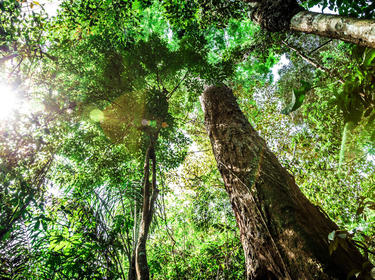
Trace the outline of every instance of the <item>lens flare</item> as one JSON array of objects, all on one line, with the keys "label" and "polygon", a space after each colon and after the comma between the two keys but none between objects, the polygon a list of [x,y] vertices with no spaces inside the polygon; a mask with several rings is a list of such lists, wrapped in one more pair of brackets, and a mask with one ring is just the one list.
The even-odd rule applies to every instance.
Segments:
[{"label": "lens flare", "polygon": [[0,120],[4,120],[10,117],[13,111],[16,109],[18,101],[15,93],[10,86],[4,84],[0,84]]}]

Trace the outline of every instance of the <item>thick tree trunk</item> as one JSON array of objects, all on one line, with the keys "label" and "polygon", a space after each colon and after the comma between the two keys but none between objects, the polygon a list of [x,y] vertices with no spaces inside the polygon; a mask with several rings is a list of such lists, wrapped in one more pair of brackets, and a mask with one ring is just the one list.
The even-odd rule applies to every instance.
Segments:
[{"label": "thick tree trunk", "polygon": [[203,94],[201,99],[205,115],[205,123],[217,163],[225,184],[240,231],[242,244],[245,254],[247,273],[247,279],[346,279],[347,274],[354,269],[360,269],[365,260],[354,246],[348,241],[344,239],[345,245],[341,246],[330,256],[329,251],[328,234],[339,228],[332,221],[315,206],[310,203],[295,183],[294,179],[280,164],[273,153],[266,147],[266,143],[251,126],[239,108],[231,89],[224,87],[210,87]]},{"label": "thick tree trunk", "polygon": [[367,47],[375,48],[375,20],[368,20],[351,18],[343,16],[323,14],[306,11],[299,5],[296,0],[243,0],[246,2],[252,2],[254,7],[252,15],[253,20],[266,29],[270,31],[288,31],[286,30],[297,31],[337,39]]}]

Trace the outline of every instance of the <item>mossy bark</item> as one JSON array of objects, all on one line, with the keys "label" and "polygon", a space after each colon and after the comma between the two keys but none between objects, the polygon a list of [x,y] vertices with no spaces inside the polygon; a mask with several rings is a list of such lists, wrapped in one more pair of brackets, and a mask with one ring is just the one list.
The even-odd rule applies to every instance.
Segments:
[{"label": "mossy bark", "polygon": [[346,279],[348,273],[354,269],[360,269],[365,260],[351,242],[346,241],[345,246],[341,246],[330,256],[329,252],[328,233],[338,229],[337,225],[333,222],[304,196],[296,184],[293,177],[281,165],[275,156],[267,147],[265,142],[251,126],[241,111],[231,90],[226,87],[210,87],[203,94],[201,100],[205,115],[205,123],[210,139],[215,157],[226,187],[239,228],[246,261],[247,279]]}]

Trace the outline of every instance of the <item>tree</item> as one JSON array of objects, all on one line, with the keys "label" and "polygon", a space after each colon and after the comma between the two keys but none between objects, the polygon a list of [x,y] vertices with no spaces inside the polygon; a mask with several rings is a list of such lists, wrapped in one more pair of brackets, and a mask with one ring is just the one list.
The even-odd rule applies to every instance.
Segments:
[{"label": "tree", "polygon": [[374,33],[375,20],[349,18],[341,16],[321,14],[307,11],[300,6],[296,0],[282,0],[278,1],[266,0],[244,0],[253,4],[254,10],[252,14],[253,20],[269,31],[287,31],[287,30],[304,32],[341,40],[368,47],[375,48],[375,31]]},{"label": "tree", "polygon": [[[250,13],[253,20],[262,27],[269,31],[275,32],[296,31],[314,34],[344,41],[368,47],[375,48],[375,34],[374,30],[375,22],[373,19],[360,19],[353,17],[347,17],[310,12],[306,10],[295,0],[242,0],[243,3],[249,3],[250,7],[238,3],[242,1],[225,1],[221,0],[209,1],[192,1],[187,6],[179,7],[179,2],[168,0],[163,0],[168,15],[173,21],[178,23],[179,28],[186,28],[191,21],[197,21],[203,26],[214,23],[221,26],[226,25],[230,18],[235,18],[245,17],[246,12]],[[341,13],[353,10],[362,11],[362,13],[348,13],[352,16],[372,16],[371,9],[372,5],[363,1],[360,3],[349,3],[355,1],[346,1],[345,5],[340,5],[340,1],[329,1],[331,9],[338,5]],[[311,7],[322,2],[324,6],[327,6],[327,1],[303,1]]]},{"label": "tree", "polygon": [[[51,209],[51,215],[64,215],[64,218],[49,222],[45,231],[45,220],[38,209],[32,209],[25,218],[19,210],[23,204],[30,208],[40,205],[28,202],[23,185],[5,174],[1,208],[8,212],[5,216],[6,231],[0,232],[7,240],[8,228],[20,226],[25,219],[26,231],[15,230],[23,236],[43,226],[44,236],[33,235],[32,241],[44,246],[27,255],[31,260],[27,264],[40,264],[34,269],[44,268],[43,258],[51,261],[53,268],[41,277],[47,278],[70,277],[119,277],[126,278],[123,268],[129,267],[129,278],[148,279],[148,263],[159,264],[157,251],[151,253],[151,260],[146,258],[146,247],[148,232],[153,231],[152,218],[161,174],[180,164],[186,153],[186,139],[180,131],[188,128],[182,123],[198,112],[186,113],[191,109],[203,83],[229,81],[234,86],[246,88],[243,92],[264,85],[271,80],[269,70],[277,59],[276,52],[285,50],[279,46],[269,49],[267,43],[258,44],[265,37],[282,37],[292,50],[298,41],[285,38],[285,33],[276,36],[263,32],[256,33],[249,19],[240,22],[232,18],[247,18],[245,1],[202,0],[182,1],[100,1],[92,0],[70,1],[63,1],[61,13],[47,25],[39,24],[35,27],[33,40],[24,40],[28,34],[14,37],[28,44],[12,44],[13,39],[0,30],[0,36],[8,41],[0,46],[5,61],[15,67],[9,73],[20,72],[24,77],[43,80],[35,88],[45,88],[39,97],[46,106],[58,115],[66,115],[69,120],[59,117],[56,126],[64,127],[58,134],[42,131],[34,135],[36,147],[40,138],[57,149],[51,149],[63,172],[58,176],[51,175],[49,165],[45,183],[61,183],[67,199],[71,199],[69,191],[74,189],[74,196],[68,209]],[[321,277],[335,275],[340,260],[330,261],[328,250],[349,266],[339,276],[360,265],[364,261],[349,241],[347,233],[340,230],[306,200],[265,147],[262,165],[243,175],[242,181],[254,181],[259,189],[256,199],[259,204],[247,201],[250,195],[237,186],[236,192],[243,191],[244,198],[232,196],[237,206],[237,214],[247,258],[249,274],[258,265],[257,277],[283,277],[300,277],[300,270],[316,269]],[[372,71],[374,58],[372,50],[362,49],[359,60],[365,62],[352,83],[347,82],[342,109],[346,115],[361,115],[373,107]],[[174,275],[178,279],[193,275],[201,268],[207,272],[206,279],[228,274],[216,265],[223,264],[223,256],[210,247],[201,258],[190,258],[188,264],[183,252],[180,261],[186,266]],[[302,8],[292,1],[271,3],[273,10],[259,1],[259,5],[252,10],[255,19],[267,18],[261,24],[289,30],[291,25],[279,19],[268,18],[272,13],[283,16],[285,9],[291,18]],[[290,113],[298,109],[310,85],[294,77],[293,84],[288,87],[301,98],[285,111]],[[12,24],[12,7],[19,7],[19,1],[2,1],[16,4],[6,9],[7,32],[13,34],[23,22],[18,11],[16,24]],[[205,203],[196,203],[192,208],[203,216],[198,225],[211,210],[211,196],[207,195]],[[271,272],[264,272],[262,257],[253,261],[248,257],[252,250],[268,257]],[[264,234],[253,245],[249,243],[250,221]],[[22,179],[27,178],[29,166],[27,162],[14,174]],[[303,220],[311,213],[318,226],[313,232]],[[301,253],[303,265],[300,269],[287,254]],[[325,267],[323,272],[305,260],[310,256]],[[233,136],[233,148],[243,151],[243,143]],[[244,95],[242,106],[252,106],[251,95]],[[304,54],[304,50],[298,54],[312,65],[315,61]],[[23,1],[22,6],[33,9],[35,2]],[[299,202],[293,204],[285,193],[294,195]],[[118,200],[111,202],[112,189],[116,189]],[[362,198],[362,208],[375,205]],[[352,262],[345,252],[346,246],[354,255]],[[162,13],[162,7],[173,21],[167,22]],[[4,133],[1,141],[14,146]],[[102,143],[93,141],[96,135],[102,135]],[[261,249],[256,245],[275,240]],[[29,75],[31,65],[39,75]],[[325,65],[319,69],[336,74]],[[359,96],[364,96],[363,104],[358,107]],[[236,158],[232,160],[241,164],[247,160]],[[196,265],[200,259],[208,259],[207,263]],[[35,61],[43,61],[43,67],[35,66]],[[30,185],[29,189],[41,189],[39,185]],[[216,255],[220,257],[221,261],[209,260]],[[247,215],[243,210],[242,205],[249,206]],[[306,235],[312,239],[305,247]],[[31,153],[40,154],[40,150],[30,149]],[[253,170],[259,170],[262,176],[257,177]],[[25,237],[23,241],[27,249],[29,240]],[[237,68],[233,68],[233,61],[240,62]],[[41,200],[44,195],[40,190],[37,198]],[[296,237],[282,236],[296,232]],[[365,71],[370,78],[361,79]],[[341,123],[336,121],[333,127],[337,129]],[[358,192],[346,196],[354,199]],[[307,207],[299,214],[301,204]],[[175,266],[164,266],[166,272]],[[236,136],[241,137],[242,133],[232,131]],[[54,163],[52,170],[56,173],[58,169]],[[15,186],[21,191],[11,193]],[[254,155],[255,163],[262,161]],[[22,48],[27,51],[13,54]],[[254,142],[263,142],[254,136]],[[176,248],[172,242],[172,255]],[[79,262],[85,262],[85,266],[80,267]],[[15,266],[11,269],[16,272],[19,268]],[[276,175],[278,183],[271,179]],[[328,236],[331,242],[323,242]],[[209,27],[206,31],[198,26]],[[215,20],[217,27],[210,25]],[[307,76],[314,71],[305,71]],[[303,230],[308,233],[298,236]],[[320,165],[316,159],[314,167]],[[224,112],[221,117],[229,116]],[[268,168],[271,161],[273,168]]]},{"label": "tree", "polygon": [[[90,108],[88,114],[115,144],[126,143],[128,151],[135,156],[144,155],[144,163],[143,178],[141,184],[142,202],[137,204],[135,227],[133,238],[132,255],[129,259],[129,279],[149,279],[146,244],[154,212],[155,203],[158,195],[156,158],[163,154],[163,159],[158,160],[159,165],[163,164],[166,169],[182,160],[185,154],[184,147],[185,139],[178,130],[179,122],[172,116],[171,111],[176,115],[181,114],[173,107],[180,106],[178,99],[186,93],[180,90],[195,74],[195,62],[202,61],[201,54],[205,54],[205,48],[195,49],[188,42],[181,46],[170,46],[167,39],[161,39],[169,26],[161,22],[159,13],[151,15],[149,10],[143,11],[137,8],[129,9],[127,13],[133,13],[137,16],[129,24],[127,16],[115,19],[123,21],[124,26],[133,32],[125,36],[106,18],[104,22],[94,23],[86,30],[87,26],[75,22],[79,31],[78,43],[67,33],[63,44],[50,48],[56,47],[60,61],[55,65],[50,66],[52,72],[59,66],[59,74],[63,73],[68,76],[76,76],[79,82],[73,85],[74,89],[80,83],[82,97],[75,95],[70,96],[71,102],[81,102],[81,107],[96,105],[96,109]],[[81,5],[69,6],[60,17],[68,22],[78,18],[84,22],[87,22],[86,14],[80,14]],[[93,4],[93,8],[101,12],[97,17],[104,16],[104,7],[107,14],[116,17],[118,9],[122,8],[107,3]],[[146,24],[159,24],[160,30],[154,30],[155,33],[137,29],[134,25],[136,20]],[[76,65],[86,69],[91,66],[95,68],[96,72],[80,71]],[[170,147],[173,138],[180,146],[178,151]],[[76,53],[77,59],[70,59],[72,52]],[[192,90],[197,83],[192,83],[187,85]],[[102,29],[106,30],[105,34],[95,34]],[[96,57],[92,57],[92,52],[100,56],[101,60]],[[64,81],[68,83],[73,80],[69,78]],[[65,90],[66,84],[61,88],[58,84],[58,88]],[[60,34],[55,34],[58,41]],[[119,35],[113,37],[107,34]]]},{"label": "tree", "polygon": [[[202,96],[202,104],[205,114],[205,123],[219,170],[223,178],[241,234],[241,240],[245,254],[248,279],[329,279],[336,278],[343,279],[353,271],[361,270],[361,279],[368,279],[368,268],[366,261],[348,238],[347,233],[340,233],[336,224],[329,219],[320,209],[309,202],[295,183],[293,178],[280,164],[272,153],[268,149],[264,141],[251,126],[240,110],[230,89],[226,87],[213,87],[206,89]],[[332,244],[328,242],[327,235],[331,236]],[[364,266],[367,270],[362,271]]]}]

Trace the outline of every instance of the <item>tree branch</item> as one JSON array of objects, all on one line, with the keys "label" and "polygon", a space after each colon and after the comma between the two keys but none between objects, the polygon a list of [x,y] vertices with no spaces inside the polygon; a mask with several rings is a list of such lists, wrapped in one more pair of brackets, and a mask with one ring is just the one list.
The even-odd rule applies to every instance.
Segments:
[{"label": "tree branch", "polygon": [[187,70],[183,77],[178,83],[172,91],[167,94],[167,99],[169,99],[173,94],[180,86],[185,79],[186,79],[188,72]]},{"label": "tree branch", "polygon": [[309,52],[309,55],[321,48],[326,45],[332,41],[332,39],[329,40],[316,48]]},{"label": "tree branch", "polygon": [[[334,74],[330,71],[330,70],[314,61],[299,50],[296,48],[290,45],[286,42],[283,39],[282,44],[283,44],[287,47],[292,50],[298,55],[305,61],[316,68],[330,75],[331,76],[338,76]],[[340,83],[344,84],[344,82],[341,78],[337,77],[336,77]]]},{"label": "tree branch", "polygon": [[14,54],[0,58],[0,64],[4,63],[6,61],[14,58],[20,55],[18,54]]}]

